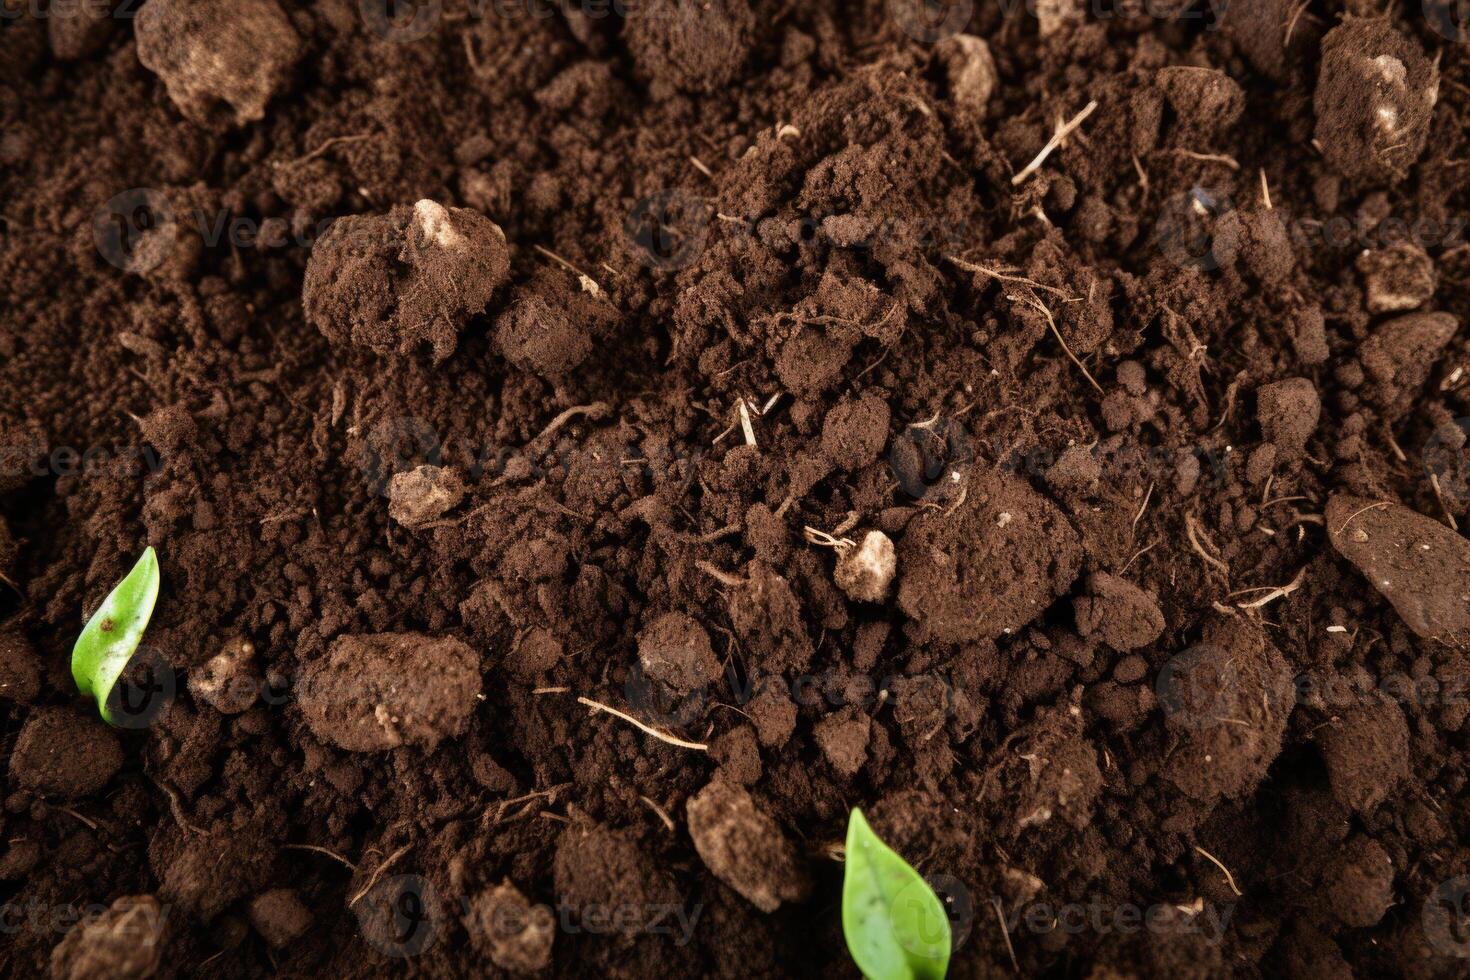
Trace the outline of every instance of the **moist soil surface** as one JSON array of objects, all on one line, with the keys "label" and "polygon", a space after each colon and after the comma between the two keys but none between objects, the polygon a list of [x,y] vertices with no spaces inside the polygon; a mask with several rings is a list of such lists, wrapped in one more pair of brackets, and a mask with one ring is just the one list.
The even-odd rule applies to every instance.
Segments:
[{"label": "moist soil surface", "polygon": [[[725,0],[607,5],[181,0],[88,4],[3,1],[0,37],[0,880],[9,975],[100,976],[856,976],[841,934],[842,843],[851,807],[936,886],[953,918],[953,976],[1463,976],[1468,961],[1470,661],[1470,292],[1470,51],[1451,4],[1348,0],[1027,4]],[[82,623],[149,544],[162,563],[162,596],[109,728],[71,680],[69,652]]]}]

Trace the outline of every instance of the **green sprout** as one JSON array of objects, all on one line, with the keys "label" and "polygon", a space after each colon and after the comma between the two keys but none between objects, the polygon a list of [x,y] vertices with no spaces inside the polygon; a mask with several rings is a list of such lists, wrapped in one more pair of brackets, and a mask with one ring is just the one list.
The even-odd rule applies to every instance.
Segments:
[{"label": "green sprout", "polygon": [[96,700],[102,718],[110,724],[117,725],[108,704],[112,689],[136,651],[151,618],[159,591],[160,576],[156,553],[150,545],[129,573],[110,593],[85,626],[73,649],[71,665],[73,678],[80,691]]},{"label": "green sprout", "polygon": [[944,906],[923,878],[873,832],[859,809],[852,810],[848,826],[842,901],[842,920],[849,953],[868,980],[944,980],[951,950],[951,928]]}]

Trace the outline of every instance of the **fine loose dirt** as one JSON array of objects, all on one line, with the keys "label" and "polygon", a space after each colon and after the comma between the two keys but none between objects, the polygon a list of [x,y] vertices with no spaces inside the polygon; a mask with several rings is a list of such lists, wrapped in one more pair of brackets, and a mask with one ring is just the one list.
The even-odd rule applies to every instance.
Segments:
[{"label": "fine loose dirt", "polygon": [[[1446,0],[1156,0],[1152,3],[687,0],[599,3],[337,0],[0,0],[0,971],[12,976],[855,977],[841,931],[842,840],[852,806],[944,896],[955,940],[951,977],[1463,976],[1470,960],[1470,243],[1470,23]],[[158,549],[163,587],[142,655],[117,689],[113,729],[75,692],[68,654],[89,614],[149,544]]]}]

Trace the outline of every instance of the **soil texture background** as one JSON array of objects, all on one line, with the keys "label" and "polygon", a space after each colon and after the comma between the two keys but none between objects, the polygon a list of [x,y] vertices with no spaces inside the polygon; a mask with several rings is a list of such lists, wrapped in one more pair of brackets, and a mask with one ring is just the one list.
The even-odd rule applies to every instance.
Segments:
[{"label": "soil texture background", "polygon": [[[856,976],[841,934],[842,839],[853,806],[936,887],[953,919],[952,977],[1459,977],[1470,963],[1470,333],[1470,15],[1449,0],[1153,0],[1149,3],[694,0],[600,3],[338,0],[0,0],[0,971],[16,976]],[[72,684],[69,651],[87,617],[149,544],[158,550],[164,584],[145,648],[119,689],[125,724],[110,729]]]}]

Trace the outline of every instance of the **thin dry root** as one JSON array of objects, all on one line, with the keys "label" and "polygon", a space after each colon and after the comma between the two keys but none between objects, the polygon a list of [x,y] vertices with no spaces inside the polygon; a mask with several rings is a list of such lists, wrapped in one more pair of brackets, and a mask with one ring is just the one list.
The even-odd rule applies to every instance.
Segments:
[{"label": "thin dry root", "polygon": [[339,862],[351,870],[356,871],[356,864],[334,851],[318,845],[302,844],[284,844],[282,849],[308,851],[323,854]]},{"label": "thin dry root", "polygon": [[1458,524],[1447,504],[1440,485],[1438,474],[1430,472],[1430,482],[1437,500],[1451,529],[1456,531],[1460,530]]},{"label": "thin dry root", "polygon": [[847,551],[856,546],[856,542],[848,538],[839,538],[810,526],[804,526],[803,531],[804,536],[808,543],[818,546],[832,548],[842,553]]},{"label": "thin dry root", "polygon": [[965,271],[990,277],[1000,281],[1014,283],[1028,286],[1033,289],[1047,292],[1057,295],[1068,301],[1075,301],[1076,297],[1071,297],[1061,289],[1043,284],[1029,278],[1007,274],[991,268],[962,260],[954,256],[943,257],[952,264]]},{"label": "thin dry root", "polygon": [[743,397],[738,400],[738,412],[740,425],[747,445],[753,447],[757,446],[757,442],[751,419],[747,402]]},{"label": "thin dry root", "polygon": [[348,903],[350,908],[368,894],[377,883],[385,871],[412,848],[413,844],[406,844],[378,865],[366,884]]},{"label": "thin dry root", "polygon": [[1007,299],[1025,304],[1034,308],[1043,314],[1052,332],[1069,358],[1078,368],[1098,393],[1102,395],[1103,389],[1083,363],[1075,355],[1058,329],[1051,311],[1035,297],[1024,297],[1007,295]]},{"label": "thin dry root", "polygon": [[1052,153],[1097,109],[1099,103],[1093,99],[1072,119],[1064,123],[1059,123],[1047,143],[1032,161],[1019,173],[1012,178],[1012,185],[1017,187],[1038,170]]},{"label": "thin dry root", "polygon": [[1263,598],[1247,603],[1238,603],[1240,609],[1254,609],[1263,607],[1298,590],[1304,582],[1307,570],[1305,565],[1290,583],[1284,586],[1273,588]]},{"label": "thin dry root", "polygon": [[728,587],[735,588],[740,587],[746,584],[746,580],[729,574],[706,561],[695,562],[697,568],[713,577]]},{"label": "thin dry root", "polygon": [[1229,886],[1236,897],[1241,897],[1243,893],[1239,889],[1232,874],[1224,864],[1217,857],[1195,844],[1194,849],[1211,862],[1223,873]]},{"label": "thin dry root", "polygon": [[560,256],[548,249],[538,244],[534,244],[533,249],[578,277],[581,288],[595,297],[602,298],[603,290],[597,282],[584,272]]},{"label": "thin dry root", "polygon": [[633,725],[653,737],[668,744],[683,748],[700,751],[708,751],[707,744],[687,741],[659,731],[645,724],[632,716],[604,704],[579,696],[578,702],[589,707],[612,715]]},{"label": "thin dry root", "polygon": [[1201,532],[1192,515],[1185,515],[1186,530],[1188,538],[1194,551],[1208,564],[1222,571],[1229,578],[1230,568],[1224,561],[1208,553],[1202,545],[1200,539]]}]

